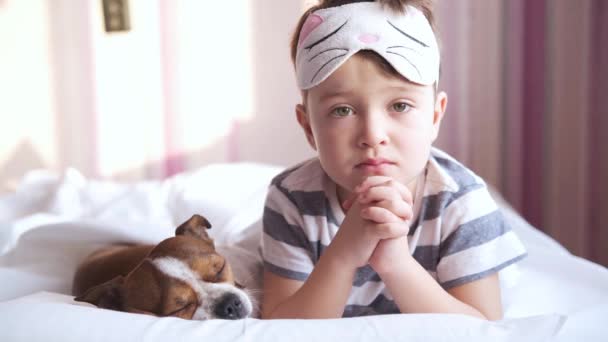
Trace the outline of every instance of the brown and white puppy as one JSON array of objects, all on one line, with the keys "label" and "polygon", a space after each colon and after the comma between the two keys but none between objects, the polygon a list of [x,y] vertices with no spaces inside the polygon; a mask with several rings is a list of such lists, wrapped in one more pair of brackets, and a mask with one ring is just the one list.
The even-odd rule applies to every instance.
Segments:
[{"label": "brown and white puppy", "polygon": [[149,245],[126,245],[112,246],[96,251],[87,257],[78,268],[74,276],[72,292],[76,296],[75,300],[91,303],[101,308],[160,316],[171,316],[196,320],[215,319],[239,319],[251,316],[253,308],[251,297],[235,282],[232,270],[226,259],[217,253],[213,241],[205,231],[212,226],[205,218],[199,215],[195,215],[176,229],[175,236],[167,239],[155,246]]}]

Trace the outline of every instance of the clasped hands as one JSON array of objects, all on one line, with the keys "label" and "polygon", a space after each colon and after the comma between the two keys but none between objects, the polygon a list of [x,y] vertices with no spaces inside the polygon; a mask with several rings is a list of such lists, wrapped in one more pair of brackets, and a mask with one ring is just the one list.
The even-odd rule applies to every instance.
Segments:
[{"label": "clasped hands", "polygon": [[361,267],[369,264],[380,276],[392,270],[397,263],[411,257],[409,250],[407,236],[413,215],[413,199],[410,190],[403,184],[389,177],[383,176],[371,176],[356,187],[349,198],[343,203],[343,207],[347,214],[332,244],[336,253],[340,254],[340,258],[355,267]]}]

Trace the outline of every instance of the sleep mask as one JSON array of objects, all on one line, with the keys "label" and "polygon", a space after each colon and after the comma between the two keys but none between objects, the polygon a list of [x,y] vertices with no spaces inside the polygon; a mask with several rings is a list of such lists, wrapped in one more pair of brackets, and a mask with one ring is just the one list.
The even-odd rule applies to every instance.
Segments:
[{"label": "sleep mask", "polygon": [[413,6],[407,6],[405,13],[396,13],[376,2],[359,2],[350,4],[314,11],[306,19],[300,31],[296,57],[296,75],[299,88],[303,90],[311,88],[322,82],[343,64],[349,58],[361,50],[372,50],[379,54],[403,76],[409,81],[423,85],[431,85],[438,81],[440,59],[438,45],[430,24],[422,12]]}]

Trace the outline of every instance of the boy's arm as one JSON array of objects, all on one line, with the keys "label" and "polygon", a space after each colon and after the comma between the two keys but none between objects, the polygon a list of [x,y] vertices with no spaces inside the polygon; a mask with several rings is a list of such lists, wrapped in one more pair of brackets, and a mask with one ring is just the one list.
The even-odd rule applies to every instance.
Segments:
[{"label": "boy's arm", "polygon": [[[293,206],[293,201],[286,201],[282,192],[275,187],[271,187],[266,202],[262,240],[262,254],[265,262],[269,268],[264,271],[262,310],[262,318],[340,318],[351,290],[356,267],[352,262],[344,246],[351,240],[356,226],[353,227],[354,213],[347,214],[335,238],[329,244],[315,264],[311,255],[317,252],[306,248],[310,243],[309,238],[305,233],[305,228],[314,229],[316,227],[305,227],[305,222],[300,216],[300,210]],[[365,240],[359,235],[359,246],[363,242],[369,258],[378,241]],[[356,251],[351,249],[350,256],[357,256]],[[292,273],[301,280],[290,279]]]},{"label": "boy's arm", "polygon": [[[454,313],[465,314],[491,320],[497,320],[502,318],[502,310],[499,281],[496,273],[477,280],[451,289],[446,292],[408,252],[403,258],[404,262],[394,265],[390,271],[379,274],[385,283],[401,312],[424,313]],[[393,239],[397,241],[385,241],[397,243],[399,239]]]},{"label": "boy's arm", "polygon": [[356,202],[348,212],[335,237],[321,256],[307,280],[303,282],[288,279],[265,271],[264,276],[264,297],[262,311],[263,318],[337,318],[342,316],[347,300],[352,288],[352,284],[357,268],[365,266],[381,238],[388,238],[402,235],[408,232],[395,229],[390,225],[386,225],[381,230],[371,229],[361,215],[361,206]]},{"label": "boy's arm", "polygon": [[357,203],[347,214],[337,234],[319,259],[314,268],[305,282],[296,281],[275,275],[268,271],[264,271],[264,296],[262,308],[262,318],[338,318],[342,316],[357,268],[366,264],[379,239],[365,233],[359,213],[360,207]]},{"label": "boy's arm", "polygon": [[[368,259],[373,251],[377,241],[360,239],[353,241],[353,234],[356,230],[354,212],[350,212],[347,216],[335,237],[318,260],[311,273],[304,282],[290,279],[274,274],[268,270],[264,270],[264,282],[262,312],[262,318],[337,318],[341,317],[350,292],[357,267]],[[349,243],[353,244],[349,250]]]},{"label": "boy's arm", "polygon": [[284,278],[264,270],[264,295],[262,307],[262,318],[336,318],[341,317],[351,289],[355,270],[336,263],[326,252],[319,260],[313,271],[305,282]]},{"label": "boy's arm", "polygon": [[[502,315],[499,281],[496,273],[446,291],[429,274],[414,258],[409,251],[407,235],[398,238],[384,239],[378,243],[369,261],[370,264],[383,280],[401,312],[422,313],[460,313],[487,319],[500,319]],[[391,211],[396,214],[397,203],[404,199],[410,198],[409,190],[403,185],[384,177],[370,177],[360,188],[361,192],[365,194],[365,202],[370,202],[374,206]],[[388,222],[382,217],[378,216],[371,219],[379,224]],[[388,220],[395,219],[387,216]],[[401,197],[394,194],[400,193]]]}]

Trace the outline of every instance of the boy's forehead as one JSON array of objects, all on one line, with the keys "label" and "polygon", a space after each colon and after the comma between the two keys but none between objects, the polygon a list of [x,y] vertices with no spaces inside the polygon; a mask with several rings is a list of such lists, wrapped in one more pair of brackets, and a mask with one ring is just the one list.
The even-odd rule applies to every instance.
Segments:
[{"label": "boy's forehead", "polygon": [[410,81],[400,75],[394,75],[384,72],[381,67],[370,61],[355,55],[325,80],[308,90],[315,99],[322,101],[329,98],[339,96],[354,95],[369,91],[371,83],[377,92],[386,93],[391,93],[426,94],[427,88],[431,89],[432,86],[421,85]]}]

